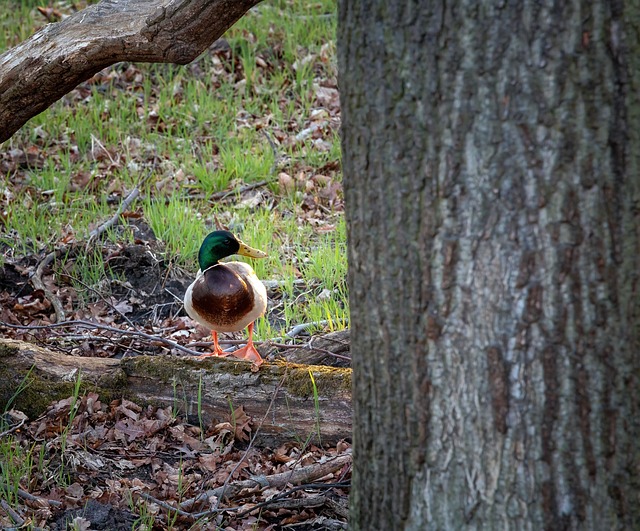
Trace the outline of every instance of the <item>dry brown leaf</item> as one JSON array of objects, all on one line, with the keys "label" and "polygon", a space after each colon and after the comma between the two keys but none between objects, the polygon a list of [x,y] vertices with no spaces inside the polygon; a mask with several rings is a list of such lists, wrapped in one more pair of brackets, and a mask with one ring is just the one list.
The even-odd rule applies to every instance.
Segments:
[{"label": "dry brown leaf", "polygon": [[248,441],[251,430],[250,423],[251,425],[252,420],[246,413],[244,410],[244,406],[240,406],[234,410],[231,421],[234,426],[235,439],[242,441]]}]

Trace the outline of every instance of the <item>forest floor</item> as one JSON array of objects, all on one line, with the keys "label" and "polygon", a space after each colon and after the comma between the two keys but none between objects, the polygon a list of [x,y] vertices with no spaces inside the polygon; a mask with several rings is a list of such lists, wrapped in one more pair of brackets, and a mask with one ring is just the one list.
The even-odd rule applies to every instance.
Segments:
[{"label": "forest floor", "polygon": [[[188,355],[153,337],[171,340],[196,354],[211,348],[208,334],[185,315],[181,300],[197,269],[196,254],[204,235],[217,228],[230,229],[249,244],[269,252],[269,259],[251,263],[268,286],[268,314],[256,323],[256,338],[269,359],[288,356],[273,343],[309,345],[313,338],[347,329],[349,312],[346,285],[346,247],[338,134],[340,115],[335,62],[335,5],[332,1],[306,2],[295,0],[258,5],[195,62],[186,66],[121,64],[105,69],[30,122],[0,147],[0,336],[34,343],[72,356],[119,357],[141,355]],[[50,405],[40,417],[29,419],[12,407],[29,383],[28,376],[8,403],[0,404],[0,526],[4,529],[346,529],[350,471],[350,443],[322,444],[315,433],[285,441],[274,449],[253,444],[262,419],[248,417],[242,407],[230,407],[229,415],[206,425],[176,408],[144,406],[122,399],[107,402],[95,393],[81,393],[79,376],[75,393]],[[37,0],[9,0],[10,8],[0,12],[0,54],[43,26],[86,6],[86,2],[54,2],[43,8]],[[223,336],[229,347],[245,336],[239,333]],[[77,325],[78,320],[97,324],[95,329]],[[337,355],[334,363],[344,366],[349,360]]]}]

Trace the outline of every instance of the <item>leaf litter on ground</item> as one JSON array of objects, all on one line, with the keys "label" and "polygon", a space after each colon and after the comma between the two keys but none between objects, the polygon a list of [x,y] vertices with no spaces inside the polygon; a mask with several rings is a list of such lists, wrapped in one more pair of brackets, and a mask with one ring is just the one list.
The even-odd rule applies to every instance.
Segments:
[{"label": "leaf litter on ground", "polygon": [[[242,529],[248,517],[237,521],[234,516],[258,504],[266,504],[259,513],[251,515],[252,523],[262,529],[291,520],[312,522],[321,516],[341,521],[342,516],[329,504],[306,506],[299,500],[292,509],[270,509],[266,502],[286,489],[260,487],[263,478],[320,463],[349,454],[351,445],[345,441],[328,448],[289,442],[275,449],[247,447],[248,437],[256,422],[239,407],[225,420],[200,428],[175,415],[171,408],[142,407],[125,399],[102,403],[97,393],[89,392],[78,399],[71,397],[53,403],[41,417],[27,423],[16,438],[17,444],[40,456],[40,461],[29,470],[27,484],[20,485],[39,500],[35,505],[40,512],[31,510],[33,504],[26,504],[22,511],[31,517],[36,525],[44,525],[52,518],[62,519],[91,500],[131,516],[137,505],[153,499],[179,508],[179,504],[196,497],[203,491],[219,488],[229,483],[256,478],[253,488],[244,488],[229,499],[213,500],[193,514],[205,513],[215,505],[218,509],[206,517],[217,523],[220,515],[229,529]],[[286,499],[303,500],[317,495],[320,490],[342,508],[346,507],[350,466],[344,466],[320,479],[323,483],[339,485],[329,491],[314,481],[308,489],[292,492]],[[206,528],[206,519],[179,515],[185,527],[197,521]],[[171,515],[158,510],[155,517],[160,529]],[[51,482],[62,472],[64,482]],[[49,506],[49,501],[58,502],[58,506]],[[5,525],[7,521],[0,518],[0,524]]]},{"label": "leaf litter on ground", "polygon": [[[134,335],[134,331],[164,338],[202,352],[209,347],[208,333],[186,318],[180,300],[195,271],[194,251],[170,247],[170,237],[149,215],[171,203],[178,221],[180,209],[188,209],[201,234],[220,225],[242,233],[257,214],[266,213],[273,224],[273,240],[278,247],[280,273],[294,278],[270,277],[267,335],[283,336],[294,325],[289,309],[332,298],[337,294],[307,272],[309,258],[299,245],[317,245],[338,232],[344,240],[342,183],[337,142],[340,114],[335,65],[335,46],[330,37],[319,45],[291,44],[284,22],[307,25],[295,35],[308,35],[312,24],[333,24],[331,16],[314,20],[313,13],[335,12],[335,4],[308,6],[289,1],[281,6],[260,5],[198,60],[184,67],[122,63],[102,70],[16,134],[0,151],[0,275],[0,321],[15,326],[46,326],[56,322],[54,307],[44,289],[34,289],[31,280],[43,258],[53,250],[63,249],[42,273],[43,287],[60,301],[68,320],[88,320],[105,328],[0,328],[3,337],[26,340],[73,355],[107,357],[180,352],[165,343]],[[249,446],[256,424],[242,409],[202,430],[165,408],[144,408],[124,400],[104,404],[94,392],[53,403],[45,414],[0,439],[21,449],[30,472],[16,482],[36,499],[21,498],[15,506],[24,520],[36,527],[100,529],[152,528],[181,528],[266,529],[305,525],[307,529],[339,528],[344,523],[349,467],[325,479],[343,485],[327,490],[327,501],[306,506],[303,499],[316,497],[323,489],[293,490],[270,487],[249,489],[197,523],[162,506],[162,502],[174,505],[227,482],[274,474],[349,453],[348,441],[329,449],[293,441],[274,449]],[[147,172],[153,174],[139,198],[93,246],[88,246],[88,232],[107,220]],[[29,13],[20,23],[37,27],[87,5],[83,2],[53,2]],[[197,111],[214,100],[235,110],[230,117]],[[251,506],[286,493],[280,505],[247,512]],[[17,525],[0,507],[0,526]],[[346,287],[337,305],[346,313]],[[238,164],[244,158],[262,162],[260,166]],[[266,39],[256,27],[264,22],[268,27]],[[148,493],[158,504],[136,494]],[[241,340],[241,334],[230,334],[227,339]]]}]

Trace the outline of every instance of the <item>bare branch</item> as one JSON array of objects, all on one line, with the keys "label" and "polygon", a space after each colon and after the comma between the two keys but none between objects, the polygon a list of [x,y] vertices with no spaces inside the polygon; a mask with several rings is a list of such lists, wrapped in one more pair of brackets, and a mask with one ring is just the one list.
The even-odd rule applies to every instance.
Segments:
[{"label": "bare branch", "polygon": [[[312,482],[329,474],[333,473],[350,464],[352,458],[350,454],[344,454],[322,463],[312,464],[295,470],[233,482],[228,485],[206,491],[191,499],[183,501],[179,506],[184,510],[189,510],[212,497],[220,498],[221,497],[232,498],[239,492],[244,489],[259,487],[284,488],[287,484],[298,485]],[[200,517],[211,511],[205,511],[194,516]]]},{"label": "bare branch", "polygon": [[40,113],[79,84],[107,66],[123,61],[153,62],[187,64],[203,52],[244,14],[261,0],[103,0],[68,17],[61,22],[49,24],[25,41],[0,56],[0,142],[4,142],[32,117]]}]

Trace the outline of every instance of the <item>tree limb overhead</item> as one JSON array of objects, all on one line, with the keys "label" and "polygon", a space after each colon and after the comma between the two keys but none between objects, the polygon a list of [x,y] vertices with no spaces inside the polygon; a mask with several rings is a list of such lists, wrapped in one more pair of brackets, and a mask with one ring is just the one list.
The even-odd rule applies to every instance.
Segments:
[{"label": "tree limb overhead", "polygon": [[261,0],[104,0],[68,17],[61,22],[49,24],[22,43],[0,55],[0,142],[7,140],[32,117],[40,113],[75,87],[105,67],[121,61],[152,62],[186,64],[192,61],[205,50],[243,15]]}]

